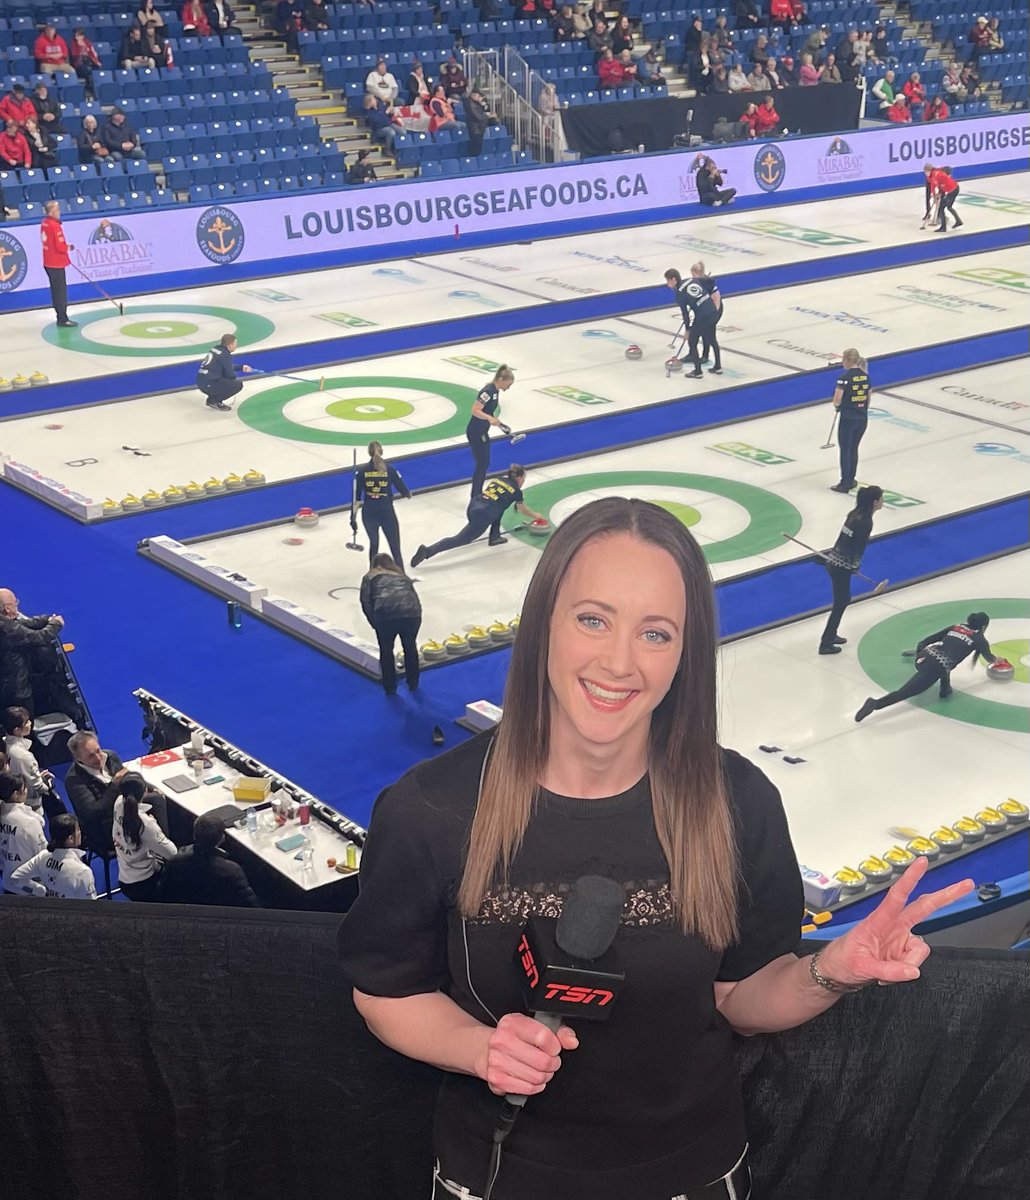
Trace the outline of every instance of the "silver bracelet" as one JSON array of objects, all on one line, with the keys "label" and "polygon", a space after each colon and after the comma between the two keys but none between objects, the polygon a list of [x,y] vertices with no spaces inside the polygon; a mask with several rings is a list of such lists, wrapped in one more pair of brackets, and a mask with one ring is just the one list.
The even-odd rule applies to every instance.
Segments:
[{"label": "silver bracelet", "polygon": [[836,994],[850,994],[863,990],[865,985],[853,986],[847,986],[827,978],[820,973],[818,966],[818,961],[822,952],[821,950],[814,953],[809,960],[809,972],[813,981],[822,988]]}]

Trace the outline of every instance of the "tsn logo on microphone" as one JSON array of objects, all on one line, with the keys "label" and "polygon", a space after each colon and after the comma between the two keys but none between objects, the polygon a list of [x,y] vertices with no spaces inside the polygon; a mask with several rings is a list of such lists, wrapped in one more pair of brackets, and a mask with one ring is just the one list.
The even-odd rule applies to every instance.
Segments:
[{"label": "tsn logo on microphone", "polygon": [[[540,998],[546,1001],[555,1001],[572,1004],[596,1004],[599,1008],[614,1002],[615,993],[608,989],[583,986],[555,981],[544,982]],[[540,982],[540,975],[528,937],[523,933],[518,946],[517,951],[529,988],[535,992]]]},{"label": "tsn logo on microphone", "polygon": [[554,922],[531,916],[517,944],[515,958],[522,975],[527,1008],[534,1013],[558,1013],[598,1021],[606,1021],[625,975],[619,970],[612,949],[593,961],[585,961],[571,958],[556,945],[552,927]]}]

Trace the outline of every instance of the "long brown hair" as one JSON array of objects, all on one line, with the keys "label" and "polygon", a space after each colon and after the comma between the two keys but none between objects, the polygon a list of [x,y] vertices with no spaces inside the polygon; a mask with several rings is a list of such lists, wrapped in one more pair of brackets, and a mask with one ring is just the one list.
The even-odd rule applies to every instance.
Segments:
[{"label": "long brown hair", "polygon": [[383,446],[377,441],[373,440],[368,445],[368,452],[372,463],[376,471],[381,471],[385,470],[385,461],[383,455]]},{"label": "long brown hair", "polygon": [[507,678],[503,716],[494,739],[473,824],[457,906],[466,917],[476,914],[489,887],[506,876],[532,815],[538,784],[550,754],[549,631],[558,591],[575,554],[591,539],[623,532],[667,551],[680,568],[686,595],[686,620],[680,664],[667,694],[652,713],[649,744],[649,772],[655,828],[669,867],[673,911],[682,931],[699,935],[713,949],[722,950],[737,936],[738,854],[729,799],[717,737],[716,663],[718,643],[714,596],[709,571],[698,543],[677,519],[657,506],[643,501],[610,496],[584,506],[557,527],[541,556],[528,589]]}]

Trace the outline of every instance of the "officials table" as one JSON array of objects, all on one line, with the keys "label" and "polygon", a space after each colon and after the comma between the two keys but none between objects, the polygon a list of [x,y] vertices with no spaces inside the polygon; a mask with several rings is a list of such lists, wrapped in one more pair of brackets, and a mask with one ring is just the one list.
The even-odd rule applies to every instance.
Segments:
[{"label": "officials table", "polygon": [[[354,846],[356,861],[360,865],[361,848],[313,815],[305,828],[296,817],[280,827],[270,823],[271,809],[258,812],[259,831],[251,835],[244,826],[227,825],[224,851],[243,867],[263,904],[272,907],[344,912],[357,895],[357,868],[344,875],[328,865],[329,858],[345,866],[348,847]],[[233,783],[245,776],[218,758],[203,773],[196,788],[178,793],[165,782],[176,775],[196,778],[193,768],[186,760],[183,747],[150,754],[124,764],[128,769],[140,772],[147,783],[167,797],[169,812],[169,836],[181,847],[192,842],[192,825],[197,816],[232,804],[243,818],[251,804],[233,801]],[[275,843],[305,830],[314,852],[309,866],[299,859],[302,846],[284,852]],[[203,779],[222,775],[224,781],[206,784]]]}]

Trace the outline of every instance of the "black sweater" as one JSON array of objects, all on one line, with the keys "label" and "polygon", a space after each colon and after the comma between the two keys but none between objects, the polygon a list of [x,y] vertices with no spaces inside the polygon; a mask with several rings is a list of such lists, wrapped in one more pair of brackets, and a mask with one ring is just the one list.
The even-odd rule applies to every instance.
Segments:
[{"label": "black sweater", "polygon": [[[489,733],[413,769],[377,799],[361,869],[359,897],[342,924],[339,942],[342,969],[354,987],[368,994],[394,998],[441,991],[483,1024],[524,1008],[513,954],[527,914],[557,916],[569,887],[581,874],[600,873],[623,883],[628,903],[614,944],[627,978],[607,1023],[579,1023],[579,1048],[569,1054],[543,1094],[531,1097],[507,1142],[494,1200],[630,1200],[663,1200],[719,1177],[732,1169],[746,1141],[740,1092],[730,1051],[730,1028],[714,1007],[713,983],[743,979],[797,946],[803,905],[800,878],[779,795],[757,768],[731,751],[724,752],[741,850],[740,943],[719,954],[672,925],[667,865],[654,828],[647,778],[622,795],[588,801],[541,792],[506,887],[495,887],[485,896],[478,916],[463,924],[454,903]],[[476,1077],[448,1073],[437,1105],[434,1140],[442,1174],[482,1196],[500,1100]]]}]

